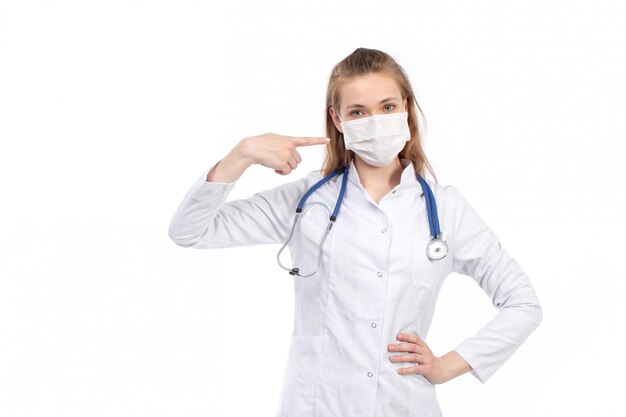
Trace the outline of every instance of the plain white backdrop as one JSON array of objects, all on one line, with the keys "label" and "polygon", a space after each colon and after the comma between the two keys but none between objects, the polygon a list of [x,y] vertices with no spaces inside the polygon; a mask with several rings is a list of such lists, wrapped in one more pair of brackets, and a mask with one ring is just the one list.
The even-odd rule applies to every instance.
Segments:
[{"label": "plain white backdrop", "polygon": [[[625,224],[626,35],[624,28],[626,6],[620,1],[367,1],[363,2],[229,1],[0,1],[0,415],[8,417],[185,416],[274,416],[287,357],[293,314],[293,278],[275,263],[279,244],[208,250],[182,249],[168,239],[167,224],[188,188],[214,162],[223,157],[241,138],[266,132],[302,136],[323,136],[324,99],[330,68],[358,47],[381,49],[396,58],[407,72],[427,120],[425,146],[441,184],[453,184],[462,192],[528,274],[543,306],[544,322],[485,385],[467,373],[438,387],[438,397],[445,417],[504,416],[624,416],[623,394],[626,275],[623,268]],[[437,356],[446,353],[497,314],[484,293],[468,276],[450,275],[443,287],[427,342]],[[253,166],[240,178],[228,199],[244,198],[322,167],[322,147],[303,147],[299,168],[284,177],[263,166]]]}]

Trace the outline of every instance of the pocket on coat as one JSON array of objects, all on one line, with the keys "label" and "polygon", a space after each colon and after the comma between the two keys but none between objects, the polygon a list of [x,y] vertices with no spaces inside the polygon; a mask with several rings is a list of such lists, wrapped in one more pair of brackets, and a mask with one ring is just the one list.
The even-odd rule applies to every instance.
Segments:
[{"label": "pocket on coat", "polygon": [[292,336],[288,361],[284,376],[279,412],[287,416],[308,416],[313,415],[313,403],[317,371],[321,355],[323,336]]},{"label": "pocket on coat", "polygon": [[428,257],[427,252],[427,246],[430,242],[429,236],[413,236],[412,241],[411,265],[409,271],[412,284],[417,287],[422,287],[431,290],[434,288],[444,270],[446,259],[449,255],[439,260],[433,260]]}]

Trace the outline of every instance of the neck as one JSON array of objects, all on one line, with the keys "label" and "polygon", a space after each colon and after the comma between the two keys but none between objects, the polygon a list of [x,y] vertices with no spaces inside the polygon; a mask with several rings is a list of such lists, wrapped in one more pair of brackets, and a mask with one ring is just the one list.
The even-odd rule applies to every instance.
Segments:
[{"label": "neck", "polygon": [[399,156],[395,158],[392,163],[384,167],[373,166],[364,161],[355,153],[354,158],[354,163],[361,183],[364,187],[383,188],[392,188],[400,183],[400,180],[403,169]]}]

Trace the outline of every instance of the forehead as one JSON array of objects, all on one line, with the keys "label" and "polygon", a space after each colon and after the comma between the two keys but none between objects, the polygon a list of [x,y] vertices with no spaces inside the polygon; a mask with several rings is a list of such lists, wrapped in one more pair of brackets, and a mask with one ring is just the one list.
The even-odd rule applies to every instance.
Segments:
[{"label": "forehead", "polygon": [[387,75],[379,73],[371,73],[366,75],[353,78],[342,87],[341,94],[342,99],[341,107],[344,108],[351,105],[357,104],[372,107],[377,106],[380,101],[389,97],[394,97],[401,101],[401,92],[395,80]]}]

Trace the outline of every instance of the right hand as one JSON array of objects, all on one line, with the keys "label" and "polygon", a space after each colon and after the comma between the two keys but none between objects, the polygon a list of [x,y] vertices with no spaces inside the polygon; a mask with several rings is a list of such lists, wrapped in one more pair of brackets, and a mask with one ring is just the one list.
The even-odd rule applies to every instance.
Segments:
[{"label": "right hand", "polygon": [[261,135],[246,137],[242,142],[242,151],[256,163],[274,169],[275,172],[281,175],[286,175],[296,168],[301,161],[300,155],[296,149],[299,146],[321,145],[330,143],[330,139],[325,137],[306,137],[288,136],[271,133],[266,133]]}]

